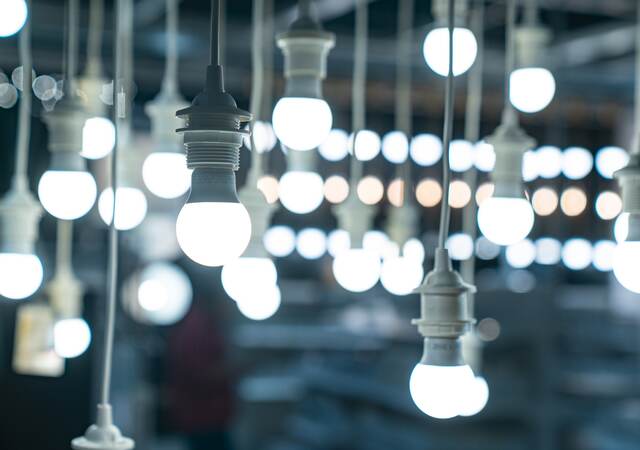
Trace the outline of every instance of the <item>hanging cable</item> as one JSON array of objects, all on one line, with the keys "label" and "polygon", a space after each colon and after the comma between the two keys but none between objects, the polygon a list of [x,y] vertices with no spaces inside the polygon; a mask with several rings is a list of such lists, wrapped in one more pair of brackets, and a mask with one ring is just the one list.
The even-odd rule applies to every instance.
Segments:
[{"label": "hanging cable", "polygon": [[524,11],[524,22],[528,25],[534,25],[538,24],[539,20],[539,15],[538,0],[527,0]]},{"label": "hanging cable", "polygon": [[[259,118],[268,121],[273,108],[273,83],[274,73],[273,71],[274,45],[262,45],[264,61],[263,74],[263,87],[262,110]],[[263,31],[263,42],[270,42],[274,35],[274,0],[264,0]]]},{"label": "hanging cable", "polygon": [[221,9],[220,0],[211,0],[211,23],[210,46],[210,65],[215,66],[220,65],[220,17]]},{"label": "hanging cable", "polygon": [[298,16],[301,17],[310,17],[311,15],[311,1],[313,0],[299,0],[298,5]]},{"label": "hanging cable", "polygon": [[637,7],[636,30],[636,34],[635,79],[634,118],[636,130],[635,131],[635,138],[631,148],[631,154],[640,154],[640,3]]},{"label": "hanging cable", "polygon": [[101,53],[102,47],[102,36],[104,25],[104,0],[91,0],[90,7],[89,25],[87,41],[87,72],[96,75],[100,74],[102,71]]},{"label": "hanging cable", "polygon": [[68,95],[75,95],[75,77],[77,73],[78,34],[78,13],[79,9],[78,0],[67,0],[67,12],[66,49],[65,68],[66,88],[65,90]]},{"label": "hanging cable", "polygon": [[452,137],[453,126],[454,88],[453,60],[454,4],[454,0],[448,0],[447,21],[449,44],[448,53],[448,73],[446,81],[445,102],[445,112],[443,132],[443,196],[441,205],[439,234],[438,245],[438,249],[444,249],[449,228],[450,216],[449,196],[450,184],[449,150]]},{"label": "hanging cable", "polygon": [[352,150],[350,167],[351,177],[351,183],[354,188],[362,176],[363,170],[363,166],[362,162],[358,160],[355,146],[357,134],[364,129],[365,124],[366,78],[366,66],[368,35],[368,0],[356,0],[356,8],[355,43],[352,91],[352,132],[353,138],[351,144]]},{"label": "hanging cable", "polygon": [[515,40],[516,4],[516,0],[507,0],[506,32],[505,67],[505,86],[504,101],[503,122],[513,123],[517,122],[517,114],[510,100],[510,88],[511,74],[515,68]]},{"label": "hanging cable", "polygon": [[168,94],[172,95],[177,93],[178,75],[178,31],[179,19],[178,0],[166,0],[166,34],[167,54],[165,62],[165,71],[163,83],[163,91]]},{"label": "hanging cable", "polygon": [[253,133],[255,121],[259,119],[262,110],[263,88],[263,78],[264,66],[262,46],[264,35],[264,0],[253,0],[253,15],[252,19],[253,23],[252,46],[252,91],[250,103],[250,111],[253,115],[253,120],[249,122],[250,132],[251,158],[250,181],[252,183],[257,182],[263,172],[262,165],[263,160],[262,155],[256,147]]},{"label": "hanging cable", "polygon": [[73,235],[73,221],[63,220],[57,220],[56,261],[55,274],[67,274],[71,272],[72,247]]}]

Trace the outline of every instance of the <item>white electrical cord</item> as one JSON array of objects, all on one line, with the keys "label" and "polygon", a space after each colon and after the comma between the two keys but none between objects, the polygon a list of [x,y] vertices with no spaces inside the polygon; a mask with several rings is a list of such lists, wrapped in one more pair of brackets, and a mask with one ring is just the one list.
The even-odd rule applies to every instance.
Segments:
[{"label": "white electrical cord", "polygon": [[368,30],[368,0],[356,0],[356,6],[355,42],[353,75],[352,88],[352,132],[353,138],[351,144],[352,150],[350,164],[351,180],[352,190],[356,187],[363,174],[363,163],[357,159],[355,146],[357,134],[364,129],[365,123],[366,80],[367,58]]},{"label": "white electrical cord", "polygon": [[166,0],[166,37],[167,53],[165,63],[165,71],[162,88],[164,93],[170,95],[175,95],[178,90],[178,27],[179,21],[178,0]]},{"label": "white electrical cord", "polygon": [[67,0],[67,8],[66,53],[64,62],[65,70],[65,91],[66,95],[74,96],[76,91],[75,86],[75,79],[77,71],[77,57],[79,41],[78,36],[78,30],[79,8],[78,0]]},{"label": "white electrical cord", "polygon": [[635,78],[634,118],[635,124],[635,137],[631,149],[631,154],[640,154],[640,2],[637,6],[636,31],[636,45]]},{"label": "white electrical cord", "polygon": [[72,269],[71,263],[72,259],[73,221],[63,220],[58,220],[57,223],[56,260],[55,274],[67,274],[71,273]]},{"label": "white electrical cord", "polygon": [[515,68],[515,40],[514,36],[516,19],[516,0],[507,0],[506,25],[506,38],[505,61],[505,89],[504,98],[503,123],[510,123],[515,124],[519,120],[515,109],[510,100],[510,77]]},{"label": "white electrical cord", "polygon": [[264,33],[264,0],[253,0],[253,15],[252,19],[253,23],[252,46],[252,91],[250,103],[250,111],[253,115],[253,119],[249,124],[250,131],[251,161],[250,175],[248,182],[255,183],[263,173],[263,169],[262,165],[263,161],[262,155],[257,151],[255,143],[253,130],[255,121],[260,118],[262,110],[264,60],[262,48]]},{"label": "white electrical cord", "polygon": [[104,25],[104,0],[91,0],[90,6],[89,27],[87,41],[87,62],[86,73],[95,76],[101,75],[102,71],[102,36]]}]

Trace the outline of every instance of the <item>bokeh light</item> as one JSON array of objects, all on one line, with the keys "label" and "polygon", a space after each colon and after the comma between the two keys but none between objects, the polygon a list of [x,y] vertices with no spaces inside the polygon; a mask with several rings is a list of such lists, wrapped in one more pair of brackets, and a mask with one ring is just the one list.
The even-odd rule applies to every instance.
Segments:
[{"label": "bokeh light", "polygon": [[357,186],[357,193],[360,200],[367,205],[373,205],[379,203],[382,199],[384,195],[384,186],[380,179],[374,176],[367,176],[360,180]]},{"label": "bokeh light", "polygon": [[603,191],[596,197],[595,208],[596,212],[599,217],[604,220],[612,220],[620,214],[622,210],[622,200],[616,192],[610,191]]},{"label": "bokeh light", "polygon": [[591,244],[588,240],[581,238],[572,238],[565,242],[562,249],[562,263],[568,268],[572,270],[583,270],[591,264],[593,255],[593,249]]},{"label": "bokeh light", "polygon": [[342,176],[338,175],[332,175],[325,180],[324,187],[324,195],[327,201],[331,203],[336,204],[343,202],[348,196],[349,192],[349,184],[347,180]]},{"label": "bokeh light", "polygon": [[564,150],[562,158],[562,172],[566,178],[574,180],[579,180],[586,177],[590,173],[593,168],[594,160],[593,156],[589,150],[581,147],[570,147]]},{"label": "bokeh light", "polygon": [[382,153],[386,160],[391,163],[398,164],[402,163],[407,159],[409,152],[409,143],[405,134],[400,131],[392,131],[385,134],[382,139]]},{"label": "bokeh light", "polygon": [[477,188],[475,196],[475,201],[479,207],[484,201],[492,196],[494,191],[495,185],[491,182],[484,182]]},{"label": "bokeh light", "polygon": [[453,208],[462,208],[466,206],[469,202],[471,198],[471,190],[468,184],[461,180],[456,180],[451,183],[449,193],[449,205]]},{"label": "bokeh light", "polygon": [[326,160],[335,162],[344,159],[349,153],[349,136],[346,131],[339,129],[332,129],[325,140],[318,148],[320,155]]},{"label": "bokeh light", "polygon": [[279,187],[279,183],[278,179],[273,176],[269,175],[265,175],[260,178],[257,182],[257,187],[263,194],[268,203],[272,204],[278,201],[279,197],[278,192]]},{"label": "bokeh light", "polygon": [[572,217],[580,215],[585,209],[587,205],[587,197],[585,193],[582,189],[575,187],[568,188],[562,193],[560,202],[562,211],[568,216]]},{"label": "bokeh light", "polygon": [[538,174],[540,177],[549,179],[557,177],[562,173],[563,161],[563,155],[561,151],[558,147],[548,145],[539,147],[536,151],[536,157],[539,163],[538,166]]},{"label": "bokeh light", "polygon": [[442,188],[439,182],[433,179],[423,179],[418,184],[416,188],[416,197],[418,202],[424,207],[433,207],[440,203],[443,193]]},{"label": "bokeh light", "polygon": [[607,179],[612,179],[614,173],[618,170],[623,168],[629,162],[629,154],[622,148],[614,146],[609,146],[601,148],[596,154],[595,161],[596,169],[601,176]]},{"label": "bokeh light", "polygon": [[532,205],[535,212],[541,216],[547,216],[552,214],[556,209],[558,205],[558,196],[555,190],[548,187],[542,187],[535,191],[532,196]]},{"label": "bokeh light", "polygon": [[449,250],[450,257],[454,260],[464,260],[468,259],[473,255],[474,249],[474,244],[472,239],[467,233],[454,233],[448,237],[445,247]]},{"label": "bokeh light", "polygon": [[413,161],[417,164],[424,167],[431,166],[437,163],[440,159],[443,153],[442,142],[440,138],[434,134],[425,133],[414,136],[410,145],[410,155]]},{"label": "bokeh light", "polygon": [[396,178],[388,185],[387,190],[387,197],[389,201],[393,206],[398,207],[402,206],[404,198],[404,182],[401,178]]},{"label": "bokeh light", "polygon": [[292,228],[281,225],[277,225],[269,228],[263,237],[263,242],[267,251],[272,255],[278,257],[285,257],[291,254],[295,248],[296,242],[296,235]]},{"label": "bokeh light", "polygon": [[518,269],[526,268],[534,262],[536,255],[536,247],[532,241],[528,239],[525,239],[517,243],[507,246],[505,252],[506,262],[512,267]]},{"label": "bokeh light", "polygon": [[549,237],[541,237],[535,241],[536,251],[536,263],[543,265],[555,265],[561,260],[562,244],[557,239]]}]

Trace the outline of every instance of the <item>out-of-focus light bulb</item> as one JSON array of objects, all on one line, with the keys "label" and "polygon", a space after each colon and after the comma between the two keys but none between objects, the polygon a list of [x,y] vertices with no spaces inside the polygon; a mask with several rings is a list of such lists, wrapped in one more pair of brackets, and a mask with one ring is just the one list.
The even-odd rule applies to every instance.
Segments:
[{"label": "out-of-focus light bulb", "polygon": [[145,267],[139,275],[139,284],[136,291],[139,310],[134,312],[133,316],[145,322],[159,325],[170,325],[182,319],[188,311],[191,305],[193,294],[192,284],[186,273],[176,265],[165,262],[156,262]]},{"label": "out-of-focus light bulb", "polygon": [[380,277],[381,267],[380,257],[376,252],[369,250],[358,248],[340,251],[335,258],[332,267],[334,276],[337,282],[345,289],[352,292],[363,292],[372,288],[378,281]]},{"label": "out-of-focus light bulb", "polygon": [[400,256],[385,258],[382,265],[380,279],[381,283],[386,290],[392,294],[400,296],[409,294],[420,285],[424,275],[424,271],[422,265],[422,261],[414,257]]},{"label": "out-of-focus light bulb", "polygon": [[473,416],[481,412],[487,404],[489,397],[489,388],[485,379],[481,376],[476,376],[473,381],[468,387],[468,390],[462,404],[462,408],[458,415],[468,417]]},{"label": "out-of-focus light bulb", "polygon": [[630,291],[636,293],[640,293],[640,278],[637,264],[640,259],[640,241],[624,241],[618,243],[614,254],[613,271],[618,282],[624,287]]},{"label": "out-of-focus light bulb", "polygon": [[281,177],[279,185],[279,195],[281,203],[288,210],[297,214],[306,214],[311,212],[318,208],[322,202],[324,197],[324,184],[322,178],[318,173],[303,171],[288,171]]},{"label": "out-of-focus light bulb", "polygon": [[183,195],[189,190],[191,181],[191,171],[186,167],[184,154],[169,152],[155,152],[148,155],[144,162],[142,170],[142,174],[145,185],[153,194],[161,198],[170,199],[176,198]]},{"label": "out-of-focus light bulb", "polygon": [[224,290],[234,301],[240,301],[244,298],[251,297],[260,297],[264,291],[277,283],[277,273],[276,268],[273,262],[270,258],[262,257],[240,257],[224,265],[221,274],[221,279]]},{"label": "out-of-focus light bulb", "polygon": [[279,287],[275,284],[270,287],[265,289],[257,295],[243,298],[236,303],[239,310],[243,315],[249,319],[256,321],[260,321],[265,320],[273,316],[278,310],[281,304],[281,293]]},{"label": "out-of-focus light bulb", "polygon": [[89,172],[81,171],[48,170],[44,173],[39,182],[38,189],[38,196],[43,206],[50,214],[59,219],[68,220],[73,220],[84,216],[92,207],[95,201],[97,193],[96,183],[93,177]]},{"label": "out-of-focus light bulb", "polygon": [[339,161],[345,158],[349,152],[349,137],[345,130],[339,129],[332,129],[326,139],[318,148],[318,150],[322,157],[329,161]]},{"label": "out-of-focus light bulb", "polygon": [[9,299],[18,300],[29,297],[37,291],[41,284],[43,279],[43,267],[39,258],[34,254],[0,253],[0,295]]},{"label": "out-of-focus light bulb", "polygon": [[428,365],[420,363],[415,366],[410,378],[410,394],[417,407],[424,413],[434,418],[441,419],[448,419],[459,415],[463,409],[470,386],[474,383],[475,378],[472,369],[467,365],[445,366]]},{"label": "out-of-focus light bulb", "polygon": [[[119,187],[117,189],[116,216],[115,223],[117,230],[129,230],[138,226],[145,218],[147,211],[147,203],[146,198],[142,191],[136,188],[128,187]],[[112,188],[106,188],[100,195],[98,202],[98,211],[103,221],[107,224],[111,223],[113,211],[113,192]]]},{"label": "out-of-focus light bulb", "polygon": [[294,231],[290,227],[282,225],[276,225],[278,226],[273,226],[266,231],[263,240],[264,246],[271,255],[278,257],[285,257],[291,254],[295,248],[296,242],[296,236]]},{"label": "out-of-focus light bulb", "polygon": [[491,197],[482,203],[479,208],[478,215],[478,225],[484,236],[494,243],[501,245],[510,245],[518,242],[522,240],[528,235],[532,228],[534,223],[534,215],[533,210],[530,204],[526,199],[521,198]]},{"label": "out-of-focus light bulb", "polygon": [[81,155],[85,158],[94,160],[103,158],[109,154],[113,149],[115,145],[115,126],[111,120],[103,117],[93,117],[86,120],[83,129],[83,142]]},{"label": "out-of-focus light bulb", "polygon": [[21,30],[25,23],[29,13],[25,0],[5,0],[0,7],[0,36],[1,38],[12,36]]},{"label": "out-of-focus light bulb", "polygon": [[513,71],[510,76],[510,100],[514,107],[523,112],[528,113],[534,113],[542,110],[550,103],[554,96],[556,88],[555,80],[551,72],[545,68],[539,67],[528,67],[519,69]]},{"label": "out-of-focus light bulb", "polygon": [[407,159],[409,152],[409,143],[406,135],[400,131],[391,131],[384,135],[381,143],[383,156],[390,162],[396,164],[402,163]]},{"label": "out-of-focus light bulb", "polygon": [[85,320],[80,318],[62,319],[56,323],[54,327],[53,339],[55,352],[61,357],[66,358],[74,358],[84,353],[89,346],[91,341],[91,331]]},{"label": "out-of-focus light bulb", "polygon": [[330,133],[333,121],[331,109],[325,100],[317,98],[295,97],[283,97],[277,103],[273,112],[273,128],[278,139],[287,147],[298,151],[311,150],[321,145]]},{"label": "out-of-focus light bulb", "polygon": [[[448,28],[444,27],[438,27],[429,32],[426,37],[423,46],[423,53],[425,61],[430,68],[439,75],[447,77],[449,65],[449,35]],[[467,71],[473,64],[476,58],[477,52],[477,42],[475,36],[469,29],[455,26],[453,34],[453,72],[454,76],[460,75]]]}]

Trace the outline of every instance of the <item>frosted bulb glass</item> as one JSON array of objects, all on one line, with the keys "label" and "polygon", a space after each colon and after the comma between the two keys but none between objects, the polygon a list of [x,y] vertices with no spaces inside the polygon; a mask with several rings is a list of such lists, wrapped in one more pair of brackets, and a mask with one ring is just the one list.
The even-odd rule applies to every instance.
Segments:
[{"label": "frosted bulb glass", "polygon": [[381,283],[386,290],[392,294],[400,296],[412,293],[414,289],[418,287],[422,280],[424,273],[421,261],[415,258],[407,257],[392,257],[384,260],[382,266],[380,279]]},{"label": "frosted bulb glass", "polygon": [[359,249],[350,249],[339,253],[334,260],[332,267],[334,276],[337,282],[345,289],[352,292],[363,292],[369,290],[376,284],[380,277],[381,266],[380,259],[377,253],[371,250]]},{"label": "frosted bulb glass", "polygon": [[638,269],[638,261],[640,261],[640,241],[623,241],[618,244],[614,255],[613,270],[615,276],[618,282],[624,287],[630,291],[636,293],[640,293],[640,272]]},{"label": "frosted bulb glass", "polygon": [[427,365],[419,363],[415,367],[410,378],[410,394],[417,407],[424,413],[431,417],[439,419],[447,419],[455,417],[462,411],[466,395],[475,378],[471,369],[468,365],[452,366],[439,366]]},{"label": "frosted bulb glass", "polygon": [[32,254],[0,253],[0,295],[7,298],[17,300],[29,297],[37,291],[41,284],[43,279],[43,267],[41,261],[36,255]]},{"label": "frosted bulb glass", "polygon": [[188,276],[176,265],[164,262],[157,262],[146,267],[140,274],[140,282],[137,292],[137,301],[141,308],[140,315],[144,320],[160,325],[167,325],[172,324],[183,318],[189,309],[193,295],[192,285]]},{"label": "frosted bulb glass", "polygon": [[113,149],[115,145],[115,127],[112,121],[106,118],[100,117],[94,117],[87,120],[83,128],[83,146],[81,155],[88,159],[99,159],[108,155]]},{"label": "frosted bulb glass", "polygon": [[212,267],[222,266],[241,256],[247,247],[251,236],[251,221],[248,213],[242,203],[218,202],[185,203],[178,216],[176,226],[176,234],[180,247],[189,258],[202,265]]},{"label": "frosted bulb glass", "polygon": [[277,103],[273,112],[273,128],[278,139],[288,148],[301,151],[314,149],[324,142],[331,130],[333,120],[331,109],[325,100],[316,98],[294,97],[283,97]]},{"label": "frosted bulb glass", "polygon": [[[447,76],[449,67],[449,33],[447,27],[440,27],[434,29],[427,34],[423,46],[423,53],[426,63],[433,71],[442,76]],[[476,58],[477,52],[477,42],[474,35],[468,28],[455,27],[453,34],[453,75],[457,76],[464,73],[472,66]]]},{"label": "frosted bulb glass", "polygon": [[279,287],[275,284],[269,288],[265,289],[261,292],[259,294],[241,298],[237,303],[237,306],[240,312],[246,317],[252,320],[258,321],[265,320],[273,316],[278,310],[281,304],[281,293]]},{"label": "frosted bulb glass", "polygon": [[80,318],[74,318],[70,319],[64,319],[57,322],[54,327],[54,350],[60,357],[67,358],[73,358],[79,356],[84,353],[89,346],[91,341],[91,332],[89,327],[85,320]]},{"label": "frosted bulb glass", "polygon": [[526,199],[520,198],[491,197],[483,202],[479,207],[478,216],[478,225],[484,236],[496,244],[501,245],[510,245],[518,242],[524,239],[532,229],[534,221],[534,215],[533,210],[530,204]]},{"label": "frosted bulb glass", "polygon": [[487,404],[489,397],[489,389],[486,380],[480,376],[476,376],[468,387],[468,390],[463,400],[462,407],[459,413],[460,416],[469,417],[477,414],[481,412]]},{"label": "frosted bulb glass", "polygon": [[277,283],[277,273],[276,268],[271,258],[253,257],[240,257],[224,265],[221,274],[221,279],[223,287],[226,293],[235,301],[252,296],[260,296],[264,291]]},{"label": "frosted bulb glass", "polygon": [[321,176],[315,172],[295,171],[291,171],[285,173],[281,178],[279,183],[278,192],[281,203],[288,210],[294,213],[301,214],[306,214],[311,212],[318,208],[322,202],[324,197],[324,184]]},{"label": "frosted bulb glass", "polygon": [[25,0],[4,0],[0,6],[0,37],[9,37],[21,30],[25,23],[29,12]]},{"label": "frosted bulb glass", "polygon": [[97,188],[96,183],[92,175],[85,171],[65,171],[49,170],[44,173],[39,182],[38,189],[38,195],[43,207],[52,215],[58,219],[69,220],[73,220],[81,217],[88,213],[94,204],[97,194]]},{"label": "frosted bulb glass", "polygon": [[150,192],[159,197],[166,199],[172,199],[184,195],[189,189],[191,185],[191,170],[187,168],[184,154],[168,152],[155,152],[148,155],[144,162],[142,170],[143,181]]},{"label": "frosted bulb glass", "polygon": [[[117,189],[116,215],[115,225],[118,230],[129,230],[138,226],[145,218],[147,211],[147,201],[142,191],[136,188],[126,187],[121,187]],[[99,213],[103,221],[107,224],[111,223],[113,208],[113,192],[111,188],[106,188],[99,197],[98,206]]]},{"label": "frosted bulb glass", "polygon": [[554,96],[556,87],[555,80],[551,72],[545,68],[533,67],[528,67],[515,70],[510,74],[510,100],[514,107],[523,112],[528,113],[532,113],[537,112],[543,109],[550,103]]}]

